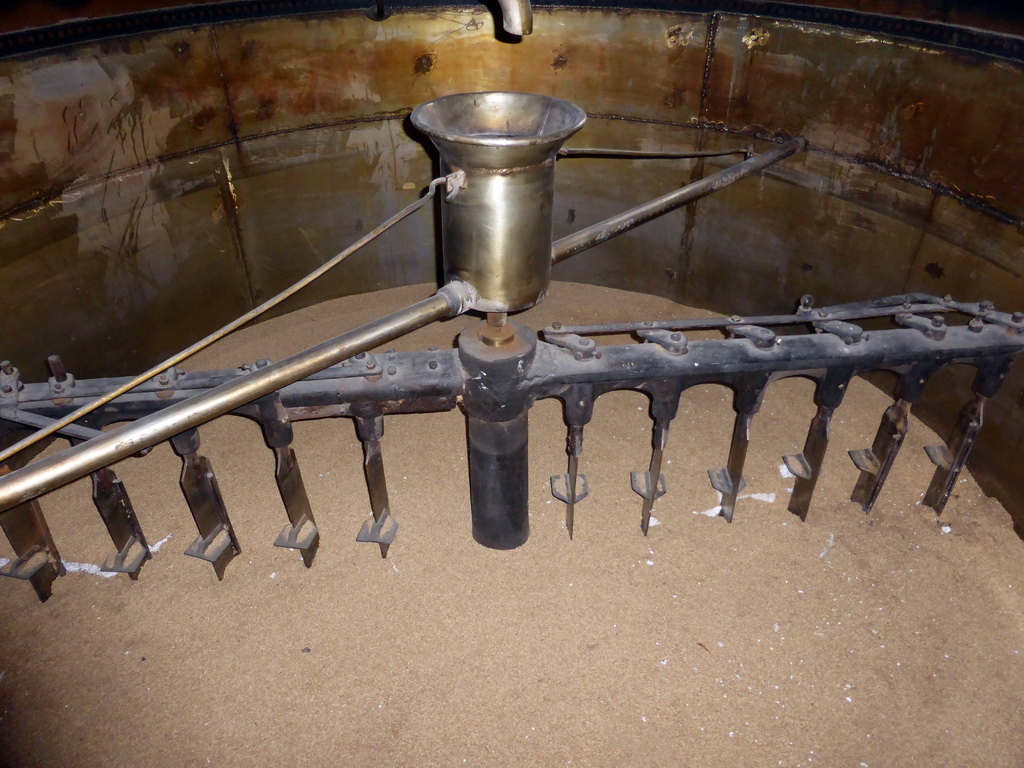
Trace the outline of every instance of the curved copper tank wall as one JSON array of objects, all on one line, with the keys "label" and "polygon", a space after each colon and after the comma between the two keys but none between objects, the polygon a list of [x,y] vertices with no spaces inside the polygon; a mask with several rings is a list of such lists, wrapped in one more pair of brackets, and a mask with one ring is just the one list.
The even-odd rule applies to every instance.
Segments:
[{"label": "curved copper tank wall", "polygon": [[[656,149],[736,147],[800,134],[810,140],[810,152],[560,265],[554,279],[612,285],[735,313],[784,311],[804,292],[830,303],[916,290],[992,301],[1007,311],[1024,308],[1024,187],[1018,182],[1024,163],[1024,39],[955,26],[958,22],[1016,31],[1011,21],[945,10],[947,25],[773,3],[725,2],[689,3],[674,9],[535,8],[535,34],[516,42],[499,33],[494,15],[483,7],[409,8],[379,22],[327,0],[205,5],[119,21],[110,19],[0,35],[0,238],[0,277],[5,323],[2,352],[32,378],[41,378],[43,357],[58,352],[77,377],[134,373],[256,304],[320,263],[419,194],[432,175],[432,159],[407,122],[411,107],[442,94],[487,89],[528,90],[573,100],[591,119],[572,145]],[[557,185],[556,237],[707,173],[714,164],[572,159],[559,164]],[[288,310],[332,297],[436,279],[436,246],[432,218],[420,214],[360,253],[287,306]],[[1024,437],[1024,368],[1018,366],[992,406],[973,459],[974,471],[1024,528],[1024,485],[1016,478]],[[934,383],[918,414],[943,432],[965,400],[971,371],[959,370]],[[846,5],[884,13],[893,10],[881,1]]]}]

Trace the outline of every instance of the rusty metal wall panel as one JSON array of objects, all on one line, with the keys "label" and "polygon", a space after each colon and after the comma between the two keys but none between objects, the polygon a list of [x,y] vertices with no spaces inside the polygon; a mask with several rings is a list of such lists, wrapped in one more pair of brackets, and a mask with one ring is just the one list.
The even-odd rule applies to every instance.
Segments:
[{"label": "rusty metal wall panel", "polygon": [[716,37],[706,107],[707,118],[736,130],[757,130],[775,134],[805,136],[815,148],[883,166],[901,174],[915,176],[1018,216],[1024,215],[1024,196],[1015,171],[1024,164],[1024,136],[1016,129],[1024,120],[1024,81],[1017,65],[981,56],[958,54],[827,28],[740,17],[723,16]]},{"label": "rusty metal wall panel", "polygon": [[961,249],[965,255],[970,253],[1004,270],[1012,282],[1024,278],[1024,230],[1018,225],[999,222],[970,209],[948,198],[938,197],[928,224],[928,233]]},{"label": "rusty metal wall panel", "polygon": [[486,10],[453,9],[440,12],[404,12],[378,23],[357,12],[336,15],[224,25],[216,33],[239,135],[245,137],[400,112],[442,94],[483,90],[523,90],[572,99],[591,112],[685,122],[697,114],[703,69],[706,22],[703,17],[605,11],[537,10],[534,34],[511,46],[494,38],[494,20]]},{"label": "rusty metal wall panel", "polygon": [[[755,313],[793,306],[802,294],[813,294],[820,305],[900,293],[920,236],[919,230],[909,221],[894,218],[879,210],[880,198],[856,186],[859,174],[851,173],[848,164],[833,165],[822,175],[821,157],[806,154],[789,159],[760,179],[736,185],[699,202],[690,242],[687,300],[731,313]],[[919,200],[917,206],[907,206],[907,211],[922,210]]]},{"label": "rusty metal wall panel", "polygon": [[213,37],[210,29],[195,29],[136,38],[110,40],[40,57],[0,60],[0,212],[58,195],[70,186],[203,146],[228,141],[231,136]]},{"label": "rusty metal wall panel", "polygon": [[[572,158],[558,161],[553,230],[556,238],[568,235],[642,202],[672,191],[690,181],[697,161],[656,159],[636,160],[597,158]],[[685,271],[682,266],[688,216],[686,211],[675,211],[556,265],[553,273],[554,279],[624,288],[682,301],[685,294]],[[583,129],[569,143],[575,147],[610,147],[648,151],[684,151],[696,149],[702,133],[691,128],[642,122],[591,118]],[[747,142],[740,137],[727,137],[732,147],[744,147]]]},{"label": "rusty metal wall panel", "polygon": [[0,250],[0,288],[6,316],[15,320],[18,331],[5,333],[2,353],[32,378],[43,378],[45,354],[60,354],[74,375],[87,376],[138,373],[159,353],[184,346],[210,329],[242,313],[249,305],[242,266],[236,254],[222,191],[216,180],[222,163],[219,150],[144,167],[67,193],[49,203],[6,220],[1,233],[5,247]]},{"label": "rusty metal wall panel", "polygon": [[905,285],[905,290],[927,292],[941,296],[949,294],[967,301],[991,300],[998,306],[1016,309],[1024,305],[1021,295],[1021,285],[1019,277],[998,265],[980,258],[976,255],[946,240],[931,234],[924,234]]},{"label": "rusty metal wall panel", "polygon": [[[245,142],[233,182],[254,302],[259,304],[325,262],[391,215],[420,197],[436,170],[422,146],[408,137],[401,120],[386,120],[265,136]],[[411,216],[274,311],[277,315],[333,297],[436,280],[438,255],[432,207]]]}]

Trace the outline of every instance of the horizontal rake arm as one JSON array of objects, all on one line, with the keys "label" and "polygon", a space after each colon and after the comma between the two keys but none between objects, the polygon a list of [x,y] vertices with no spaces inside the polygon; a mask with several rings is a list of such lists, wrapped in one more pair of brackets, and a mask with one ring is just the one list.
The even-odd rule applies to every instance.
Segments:
[{"label": "horizontal rake arm", "polygon": [[[899,374],[898,400],[886,411],[872,447],[850,452],[861,473],[852,497],[868,512],[875,502],[907,432],[910,409],[934,371],[953,363],[977,366],[972,396],[946,445],[928,449],[937,469],[925,501],[940,513],[981,426],[985,400],[994,395],[1024,345],[1024,316],[999,313],[985,304],[964,304],[922,295],[910,295],[815,310],[807,296],[793,315],[630,324],[641,342],[599,346],[590,335],[623,331],[624,324],[565,328],[554,323],[539,336],[523,326],[486,324],[463,332],[457,349],[375,354],[364,350],[397,330],[458,310],[458,300],[438,297],[327,344],[332,350],[307,377],[274,388],[270,376],[300,355],[275,364],[264,360],[237,370],[188,373],[173,369],[89,415],[80,427],[86,435],[117,421],[137,420],[92,439],[73,437],[75,448],[0,477],[0,499],[9,509],[1,518],[21,557],[0,573],[33,579],[42,596],[60,570],[60,560],[34,497],[82,474],[92,474],[95,503],[116,548],[105,569],[135,576],[151,554],[126,491],[106,464],[168,439],[182,460],[181,487],[200,534],[185,553],[212,563],[219,578],[240,549],[209,459],[201,455],[197,424],[224,412],[258,421],[275,459],[275,477],[289,521],[274,544],[298,550],[309,567],[321,540],[292,445],[294,422],[343,416],[354,419],[362,446],[371,510],[356,538],[378,545],[385,556],[399,528],[390,507],[383,462],[384,415],[450,411],[460,403],[470,419],[471,495],[474,500],[474,536],[489,547],[510,548],[526,541],[526,414],[536,400],[555,397],[566,403],[568,473],[550,478],[553,495],[566,504],[566,526],[572,536],[577,505],[590,493],[590,483],[578,470],[585,426],[590,422],[596,397],[614,390],[638,390],[651,395],[654,426],[649,469],[633,473],[632,488],[642,497],[641,528],[646,535],[653,506],[667,492],[661,468],[671,422],[676,418],[681,392],[700,384],[721,384],[733,389],[736,418],[726,467],[708,472],[713,487],[722,494],[720,514],[730,522],[743,485],[743,467],[752,426],[766,388],[779,379],[800,375],[817,381],[814,415],[801,452],[783,458],[796,478],[789,509],[804,520],[828,445],[829,424],[853,377],[877,369]],[[8,442],[28,424],[58,418],[121,381],[108,379],[21,384],[14,369],[0,372],[0,424],[8,424]],[[894,327],[867,332],[852,321],[889,316]],[[724,337],[690,341],[679,328],[720,331]],[[342,350],[355,353],[338,362]]]}]

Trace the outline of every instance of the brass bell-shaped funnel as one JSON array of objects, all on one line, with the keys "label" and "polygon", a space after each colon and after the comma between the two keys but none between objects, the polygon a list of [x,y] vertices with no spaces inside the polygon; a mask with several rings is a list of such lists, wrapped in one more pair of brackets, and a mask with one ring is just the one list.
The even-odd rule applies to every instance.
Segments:
[{"label": "brass bell-shaped funnel", "polygon": [[486,312],[510,312],[526,309],[542,300],[550,282],[555,155],[565,141],[585,124],[586,114],[571,102],[547,96],[512,92],[486,92],[444,96],[421,105],[412,112],[412,124],[430,138],[441,155],[441,173],[447,175],[455,174],[455,185],[442,207],[442,229],[445,281],[460,279],[476,287],[479,297],[472,308]]}]

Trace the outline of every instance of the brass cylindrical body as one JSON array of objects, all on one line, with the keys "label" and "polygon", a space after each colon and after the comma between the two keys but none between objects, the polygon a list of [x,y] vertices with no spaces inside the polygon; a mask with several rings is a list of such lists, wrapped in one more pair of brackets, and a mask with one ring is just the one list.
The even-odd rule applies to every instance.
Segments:
[{"label": "brass cylindrical body", "polygon": [[582,110],[570,102],[541,95],[504,92],[446,95],[415,108],[411,122],[431,139],[441,155],[441,172],[446,175],[460,172],[442,208],[443,257],[446,280],[461,279],[476,287],[479,295],[473,309],[489,312],[511,312],[531,307],[543,298],[550,282],[555,155],[566,139],[581,128],[587,118]]}]

